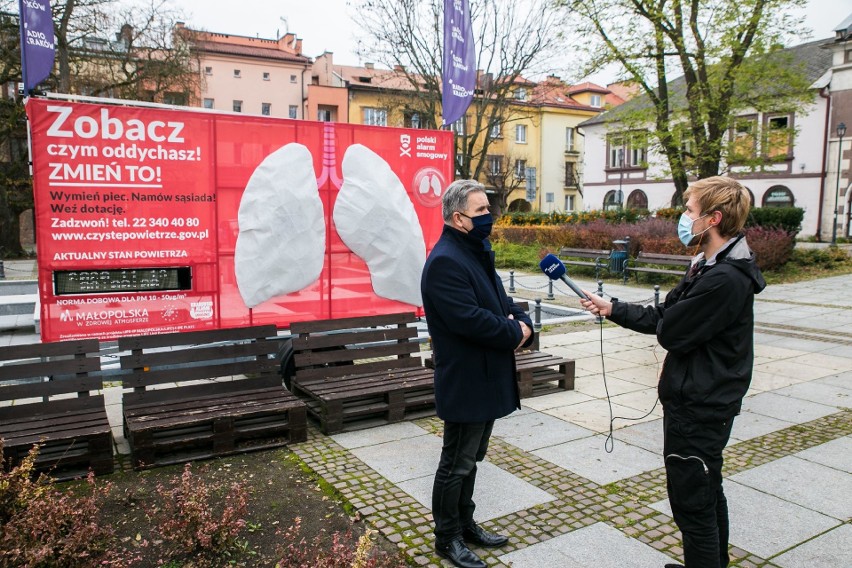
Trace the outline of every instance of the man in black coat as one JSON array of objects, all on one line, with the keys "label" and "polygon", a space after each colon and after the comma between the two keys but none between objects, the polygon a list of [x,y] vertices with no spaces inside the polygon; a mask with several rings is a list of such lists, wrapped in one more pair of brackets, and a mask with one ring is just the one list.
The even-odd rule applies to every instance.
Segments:
[{"label": "man in black coat", "polygon": [[662,307],[649,307],[608,301],[593,295],[581,304],[593,313],[602,315],[619,325],[643,333],[654,333],[667,352],[658,387],[659,398],[664,410],[664,453],[668,493],[675,522],[681,530],[686,568],[724,568],[729,564],[728,545],[729,526],[727,501],[722,488],[723,450],[729,439],[734,417],[738,414],[752,377],[753,359],[754,295],[764,289],[765,282],[742,233],[750,205],[750,196],[745,188],[730,178],[716,176],[694,182],[684,194],[686,209],[678,225],[679,239],[687,246],[697,245],[699,251],[683,279],[667,296]]},{"label": "man in black coat", "polygon": [[458,180],[450,185],[443,197],[442,210],[445,226],[423,269],[421,287],[424,309],[432,343],[435,368],[435,394],[437,415],[444,421],[443,447],[434,483],[432,503],[437,553],[462,568],[485,568],[485,564],[464,542],[488,547],[501,546],[508,541],[507,537],[487,532],[472,520],[475,506],[472,499],[478,462],[484,459],[495,419],[508,415],[521,406],[515,374],[514,349],[533,343],[532,323],[528,315],[508,298],[494,266],[494,255],[488,240],[492,223],[487,196],[482,185],[474,180]]}]

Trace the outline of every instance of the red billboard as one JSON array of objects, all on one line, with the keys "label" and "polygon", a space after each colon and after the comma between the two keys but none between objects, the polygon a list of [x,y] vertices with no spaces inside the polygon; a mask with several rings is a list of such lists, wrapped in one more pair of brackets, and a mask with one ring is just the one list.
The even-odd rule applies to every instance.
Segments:
[{"label": "red billboard", "polygon": [[31,129],[42,337],[46,341],[97,337],[105,340],[138,333],[158,333],[273,323],[281,327],[297,321],[420,310],[419,270],[442,230],[441,195],[453,178],[453,140],[450,132],[387,128],[233,115],[201,111],[81,103],[31,98],[26,105]]}]

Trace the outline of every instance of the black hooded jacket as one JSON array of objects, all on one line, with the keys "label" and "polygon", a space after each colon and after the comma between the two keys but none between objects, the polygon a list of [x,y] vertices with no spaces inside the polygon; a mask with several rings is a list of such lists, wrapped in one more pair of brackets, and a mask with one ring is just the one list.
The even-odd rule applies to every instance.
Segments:
[{"label": "black hooded jacket", "polygon": [[764,289],[766,284],[744,237],[740,235],[735,242],[717,254],[715,264],[705,266],[694,276],[685,275],[679,284],[669,292],[663,305],[656,307],[614,302],[609,319],[622,326],[643,333],[656,334],[659,342],[667,351],[658,387],[659,398],[668,416],[685,421],[706,422],[730,419],[738,413],[751,381],[754,355],[753,340],[754,316],[753,311],[754,295]]}]

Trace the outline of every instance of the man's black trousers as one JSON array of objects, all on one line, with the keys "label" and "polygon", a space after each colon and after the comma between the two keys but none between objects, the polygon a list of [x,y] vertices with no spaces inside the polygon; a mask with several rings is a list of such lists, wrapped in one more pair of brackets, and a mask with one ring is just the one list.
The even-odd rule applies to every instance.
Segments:
[{"label": "man's black trousers", "polygon": [[722,486],[723,451],[728,441],[733,423],[733,419],[707,423],[684,421],[666,414],[664,418],[664,453],[667,478],[667,488],[674,519],[683,536],[684,560],[685,568],[726,568],[729,562],[728,547],[729,527],[727,502]]},{"label": "man's black trousers", "polygon": [[433,486],[432,507],[437,544],[446,544],[462,536],[463,529],[472,523],[475,506],[473,496],[477,467],[476,463],[484,459],[494,422],[494,421],[471,423],[461,423],[445,422],[442,451]]}]

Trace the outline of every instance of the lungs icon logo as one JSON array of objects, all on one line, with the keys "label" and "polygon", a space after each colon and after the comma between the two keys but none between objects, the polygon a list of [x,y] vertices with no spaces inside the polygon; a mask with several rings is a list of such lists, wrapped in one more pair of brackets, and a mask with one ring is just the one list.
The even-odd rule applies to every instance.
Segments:
[{"label": "lungs icon logo", "polygon": [[414,189],[413,193],[415,197],[423,206],[432,208],[441,206],[443,192],[446,187],[446,183],[443,175],[438,169],[428,166],[419,170],[415,175],[413,179]]}]

